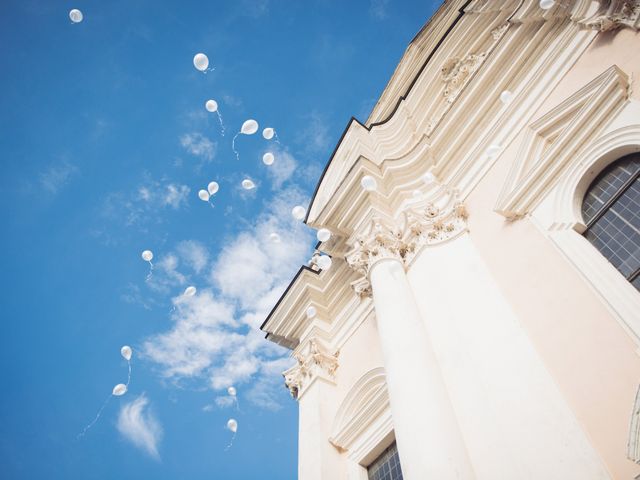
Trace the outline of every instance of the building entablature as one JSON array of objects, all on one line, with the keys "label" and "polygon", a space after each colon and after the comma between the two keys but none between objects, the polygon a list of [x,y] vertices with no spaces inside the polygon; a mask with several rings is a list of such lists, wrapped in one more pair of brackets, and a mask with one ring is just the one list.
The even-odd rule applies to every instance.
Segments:
[{"label": "building entablature", "polygon": [[[490,146],[505,146],[524,127],[570,66],[588,46],[597,33],[586,24],[606,4],[581,0],[558,2],[550,10],[541,10],[538,1],[527,0],[523,2],[502,2],[498,9],[495,2],[481,1],[471,2],[465,9],[466,15],[432,52],[426,64],[419,68],[408,60],[409,64],[398,66],[404,78],[410,65],[415,71],[411,89],[399,101],[389,118],[367,127],[352,119],[338,145],[314,195],[306,222],[314,228],[324,227],[348,236],[353,218],[361,218],[363,202],[366,196],[359,184],[361,177],[368,174],[377,180],[380,194],[378,210],[388,207],[390,216],[417,185],[420,176],[429,169],[448,184],[457,185],[465,198],[496,158],[487,153]],[[515,98],[505,106],[499,99],[503,90],[510,90]],[[526,96],[518,96],[532,83],[541,90]],[[624,11],[635,11],[636,0]],[[419,35],[411,46],[416,49],[421,39]],[[619,7],[607,4],[608,11]],[[393,102],[383,94],[382,100]]]}]

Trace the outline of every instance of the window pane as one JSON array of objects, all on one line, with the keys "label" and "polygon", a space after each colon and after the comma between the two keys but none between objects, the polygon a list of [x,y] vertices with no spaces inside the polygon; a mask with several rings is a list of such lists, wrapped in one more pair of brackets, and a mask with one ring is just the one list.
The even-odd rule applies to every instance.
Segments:
[{"label": "window pane", "polygon": [[582,211],[584,222],[588,223],[620,189],[624,183],[640,169],[640,160],[638,154],[633,154],[622,158],[605,169],[596,179],[590,187],[583,201]]},{"label": "window pane", "polygon": [[402,475],[396,442],[395,442],[390,446],[368,467],[368,476],[369,480],[402,480]]},{"label": "window pane", "polygon": [[[640,154],[633,154],[623,158],[608,167],[591,185],[584,199],[583,210],[584,219],[588,222],[593,219],[597,218],[584,234],[587,239],[628,279],[640,266],[640,178],[636,178],[633,182],[625,187],[625,183],[629,182],[633,177],[637,177],[640,170]],[[633,285],[640,290],[639,282],[633,281]],[[616,200],[609,205],[605,205],[617,196]]]}]

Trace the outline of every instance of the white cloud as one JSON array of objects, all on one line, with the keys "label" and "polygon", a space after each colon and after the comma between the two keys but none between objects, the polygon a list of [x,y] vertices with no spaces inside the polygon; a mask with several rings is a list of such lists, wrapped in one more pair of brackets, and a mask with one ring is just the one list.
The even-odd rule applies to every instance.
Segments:
[{"label": "white cloud", "polygon": [[199,157],[208,162],[213,161],[216,151],[217,144],[213,142],[203,135],[197,132],[184,134],[180,138],[180,142],[187,152],[195,156]]},{"label": "white cloud", "polygon": [[302,145],[304,150],[309,154],[313,154],[324,153],[329,147],[330,140],[328,135],[329,129],[326,119],[317,111],[311,111],[303,120],[305,126],[300,133],[298,138]]},{"label": "white cloud", "polygon": [[370,7],[369,12],[371,16],[379,20],[383,20],[388,17],[387,8],[391,0],[370,0]]},{"label": "white cloud", "polygon": [[179,209],[182,205],[187,203],[187,198],[190,191],[190,188],[185,185],[176,185],[171,183],[166,186],[161,200],[163,205],[172,207],[175,210]]},{"label": "white cloud", "polygon": [[186,240],[188,241],[183,241],[178,244],[177,249],[179,255],[196,273],[200,273],[207,264],[209,259],[209,253],[205,247],[200,242],[192,240]]},{"label": "white cloud", "polygon": [[190,190],[188,186],[172,182],[166,179],[154,180],[145,174],[145,179],[132,191],[128,193],[120,192],[113,192],[106,195],[102,207],[102,215],[128,226],[141,225],[160,221],[160,211],[168,208],[177,211],[187,206]]},{"label": "white cloud", "polygon": [[[164,377],[177,382],[190,380],[219,392],[232,384],[246,393],[246,398],[253,403],[266,408],[279,408],[274,393],[283,389],[281,373],[291,362],[287,350],[263,339],[264,335],[258,328],[276,302],[300,264],[307,262],[313,243],[312,233],[299,222],[293,219],[290,212],[293,206],[304,202],[300,192],[290,189],[282,192],[270,202],[268,209],[258,216],[257,221],[228,241],[226,246],[212,263],[208,280],[215,289],[203,288],[193,297],[177,296],[173,301],[176,310],[172,313],[173,327],[167,331],[148,338],[143,344],[143,354],[159,366]],[[280,243],[271,243],[268,235],[276,231],[281,237]],[[183,250],[192,251],[195,244],[185,244],[177,248],[179,253]],[[195,249],[207,259],[209,255],[201,252],[199,246]],[[228,402],[218,399],[216,403]]]},{"label": "white cloud", "polygon": [[224,396],[219,396],[215,398],[215,404],[220,408],[227,408],[233,406],[236,402],[234,398],[228,395]]},{"label": "white cloud", "polygon": [[280,190],[283,184],[290,179],[296,170],[297,162],[293,156],[286,150],[278,149],[271,149],[271,152],[274,154],[275,160],[273,164],[267,168],[267,173],[271,181],[273,191],[274,190]]},{"label": "white cloud", "polygon": [[45,170],[39,174],[38,179],[39,184],[44,190],[53,195],[57,194],[62,188],[68,184],[71,179],[78,171],[77,167],[64,160],[62,163],[51,165]]},{"label": "white cloud", "polygon": [[144,393],[132,401],[123,405],[120,410],[117,423],[117,429],[124,437],[134,445],[146,452],[155,459],[159,459],[158,444],[162,438],[163,434],[162,426],[148,408],[149,401]]}]

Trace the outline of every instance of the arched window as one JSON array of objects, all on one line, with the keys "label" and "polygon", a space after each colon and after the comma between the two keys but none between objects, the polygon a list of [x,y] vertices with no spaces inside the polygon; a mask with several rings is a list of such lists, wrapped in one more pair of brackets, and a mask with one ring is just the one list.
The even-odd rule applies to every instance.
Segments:
[{"label": "arched window", "polygon": [[608,166],[590,185],[583,200],[582,215],[587,228],[583,235],[640,291],[640,153],[635,153],[621,158]]}]

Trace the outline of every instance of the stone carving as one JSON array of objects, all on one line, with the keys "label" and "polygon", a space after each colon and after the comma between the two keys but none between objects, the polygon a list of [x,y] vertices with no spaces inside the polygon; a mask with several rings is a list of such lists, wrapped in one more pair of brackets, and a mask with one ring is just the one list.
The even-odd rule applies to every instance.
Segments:
[{"label": "stone carving", "polygon": [[614,30],[618,28],[630,28],[636,30],[640,29],[640,0],[603,0],[596,14],[582,22],[586,27],[598,30],[602,32],[607,31]]},{"label": "stone carving", "polygon": [[403,213],[403,225],[399,228],[388,227],[381,219],[374,219],[366,233],[358,236],[352,249],[346,254],[345,259],[348,265],[362,277],[351,284],[356,294],[361,297],[369,297],[372,293],[369,278],[369,273],[374,264],[380,260],[390,258],[398,259],[406,267],[424,246],[436,244],[450,239],[467,230],[466,221],[468,215],[465,205],[458,201],[456,192],[448,191],[448,201],[446,207],[440,207],[432,202],[420,209],[409,209]]},{"label": "stone carving", "polygon": [[491,31],[491,34],[494,40],[499,40],[505,34],[509,27],[509,23],[504,23]]},{"label": "stone carving", "polygon": [[323,345],[317,340],[312,338],[298,351],[293,355],[298,363],[283,373],[285,384],[289,390],[293,398],[298,399],[303,391],[315,377],[320,376],[332,380],[338,367],[338,362],[339,350],[334,353],[329,353]]},{"label": "stone carving", "polygon": [[481,53],[477,54],[469,54],[462,58],[455,57],[448,60],[443,66],[441,70],[441,74],[442,80],[445,84],[445,89],[443,95],[448,103],[453,103],[466,84],[470,79],[472,75],[482,64],[486,57],[486,53]]}]

